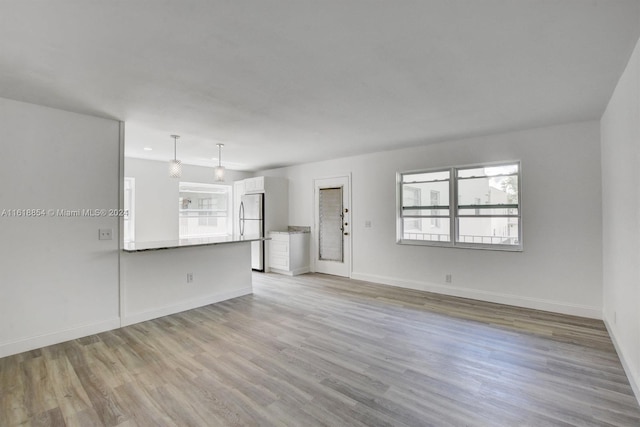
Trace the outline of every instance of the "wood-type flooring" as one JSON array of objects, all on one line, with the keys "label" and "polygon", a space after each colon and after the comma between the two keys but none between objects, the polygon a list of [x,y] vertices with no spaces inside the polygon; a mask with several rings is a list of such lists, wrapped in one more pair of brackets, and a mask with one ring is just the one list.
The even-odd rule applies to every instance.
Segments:
[{"label": "wood-type flooring", "polygon": [[316,274],[291,277],[272,274],[254,274],[254,294],[72,341],[0,359],[0,426],[497,426],[640,426],[640,409],[604,325],[601,321],[445,296]]}]

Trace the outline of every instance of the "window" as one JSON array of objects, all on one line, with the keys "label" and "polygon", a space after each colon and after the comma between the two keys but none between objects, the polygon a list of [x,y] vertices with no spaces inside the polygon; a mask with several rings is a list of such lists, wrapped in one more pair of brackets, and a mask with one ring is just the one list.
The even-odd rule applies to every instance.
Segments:
[{"label": "window", "polygon": [[227,235],[232,233],[231,200],[232,194],[230,186],[224,185],[182,182],[179,185],[179,238],[206,237],[212,236]]},{"label": "window", "polygon": [[[398,212],[398,243],[512,250],[522,250],[520,195],[520,166],[518,161],[509,163],[456,167],[440,170],[398,173],[398,188],[400,204]],[[449,200],[457,201],[452,207]],[[430,200],[427,205],[422,200]]]},{"label": "window", "polygon": [[[400,189],[402,196],[401,216],[402,240],[419,241],[450,242],[449,211],[449,201],[450,171],[435,171],[410,174],[403,174]],[[422,200],[429,200],[428,204],[424,204]],[[404,197],[411,193],[411,197]]]},{"label": "window", "polygon": [[124,243],[135,241],[135,178],[129,177],[124,177],[124,204],[123,206],[125,214],[123,220],[123,239]]},{"label": "window", "polygon": [[[430,204],[433,206],[438,206],[440,202],[440,192],[438,191],[431,190],[430,197]],[[441,227],[440,226],[440,218],[436,216],[438,215],[438,211],[436,210],[432,210],[431,226],[437,228]]]},{"label": "window", "polygon": [[[410,186],[406,186],[403,192],[403,201],[404,205],[409,206],[421,206],[421,192],[419,188],[414,187]],[[422,231],[422,223],[420,219],[408,219],[405,223],[405,229],[411,230]]]}]

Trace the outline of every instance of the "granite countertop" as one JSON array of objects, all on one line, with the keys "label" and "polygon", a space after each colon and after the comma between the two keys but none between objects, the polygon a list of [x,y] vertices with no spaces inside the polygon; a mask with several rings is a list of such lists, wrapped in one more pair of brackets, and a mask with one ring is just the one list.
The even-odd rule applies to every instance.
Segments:
[{"label": "granite countertop", "polygon": [[189,238],[185,239],[161,241],[143,242],[128,242],[123,245],[123,251],[128,252],[137,252],[155,250],[171,249],[187,247],[212,245],[236,243],[269,240],[268,238],[253,236],[225,235],[227,236],[222,236],[195,238]]},{"label": "granite countertop", "polygon": [[287,230],[283,231],[277,230],[273,230],[275,231],[271,231],[268,233],[281,234],[297,234],[310,233],[310,231],[289,231]]},{"label": "granite countertop", "polygon": [[270,233],[281,234],[293,234],[306,233],[310,233],[310,227],[308,226],[288,226],[287,230],[283,230],[283,231],[278,230],[270,231]]}]

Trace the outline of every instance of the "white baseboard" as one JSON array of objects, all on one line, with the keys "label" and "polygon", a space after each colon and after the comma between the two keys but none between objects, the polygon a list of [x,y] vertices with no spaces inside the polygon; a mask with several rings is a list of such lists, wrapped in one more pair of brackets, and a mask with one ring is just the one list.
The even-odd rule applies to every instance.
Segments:
[{"label": "white baseboard", "polygon": [[633,391],[638,402],[640,405],[640,378],[636,377],[633,371],[629,365],[622,349],[617,340],[614,332],[614,328],[611,327],[606,317],[607,316],[603,316],[603,320],[614,346]]},{"label": "white baseboard", "polygon": [[271,268],[270,271],[276,273],[290,276],[294,276],[302,274],[309,273],[310,271],[309,267],[305,267],[305,268],[296,269],[291,271],[287,270],[283,270],[275,268]]},{"label": "white baseboard", "polygon": [[24,352],[75,339],[115,329],[120,327],[120,318],[114,318],[102,322],[76,327],[65,330],[23,339],[17,341],[0,344],[0,358]]},{"label": "white baseboard", "polygon": [[201,298],[189,300],[156,309],[138,313],[134,313],[126,315],[122,318],[121,326],[126,326],[161,317],[177,313],[212,304],[241,296],[250,294],[254,291],[251,286],[232,291],[214,294]]},{"label": "white baseboard", "polygon": [[602,319],[602,308],[553,301],[473,289],[456,287],[427,282],[409,281],[390,277],[367,274],[352,272],[351,278],[357,280],[362,280],[387,285],[442,294],[496,303],[540,310],[597,319]]}]

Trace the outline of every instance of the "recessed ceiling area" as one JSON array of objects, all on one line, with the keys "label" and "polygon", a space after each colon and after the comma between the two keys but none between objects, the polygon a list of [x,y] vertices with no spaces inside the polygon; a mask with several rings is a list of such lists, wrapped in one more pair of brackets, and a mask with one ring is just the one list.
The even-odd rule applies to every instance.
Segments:
[{"label": "recessed ceiling area", "polygon": [[435,0],[394,2],[365,0],[291,1],[278,0],[234,1],[95,2],[63,0],[48,2],[6,0],[0,3],[0,97],[126,121],[126,152],[127,156],[167,160],[173,157],[172,133],[181,135],[177,153],[182,162],[211,166],[217,164],[217,143],[224,143],[223,162],[230,169],[255,170],[430,143],[456,138],[600,118],[640,33],[640,12],[637,0]]}]

